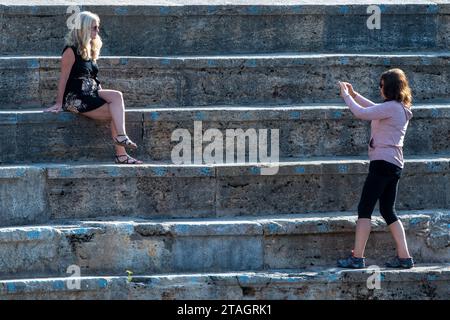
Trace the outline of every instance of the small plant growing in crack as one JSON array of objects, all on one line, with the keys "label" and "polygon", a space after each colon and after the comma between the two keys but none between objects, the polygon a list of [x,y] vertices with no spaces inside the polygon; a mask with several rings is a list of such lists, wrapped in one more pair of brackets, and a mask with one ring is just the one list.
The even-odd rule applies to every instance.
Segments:
[{"label": "small plant growing in crack", "polygon": [[132,278],[133,272],[129,270],[126,270],[127,274],[127,280],[128,282],[132,282]]}]

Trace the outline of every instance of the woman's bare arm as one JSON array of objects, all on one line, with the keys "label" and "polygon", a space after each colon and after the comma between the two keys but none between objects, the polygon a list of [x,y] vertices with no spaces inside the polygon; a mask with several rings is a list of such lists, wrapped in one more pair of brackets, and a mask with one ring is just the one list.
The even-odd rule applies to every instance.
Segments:
[{"label": "woman's bare arm", "polygon": [[61,110],[62,106],[64,93],[66,86],[72,67],[75,62],[75,55],[73,51],[69,47],[63,54],[61,60],[61,71],[58,86],[58,90],[55,105],[43,111],[52,112],[56,112]]},{"label": "woman's bare arm", "polygon": [[352,97],[359,105],[363,107],[368,107],[373,106],[376,104],[363,96],[354,90],[351,84],[347,82],[342,82],[347,88],[349,92],[349,93]]},{"label": "woman's bare arm", "polygon": [[56,102],[62,104],[65,87],[71,71],[71,69],[75,61],[75,56],[73,50],[65,50],[64,54],[62,55],[61,62],[61,72],[58,87],[58,92],[56,100]]}]

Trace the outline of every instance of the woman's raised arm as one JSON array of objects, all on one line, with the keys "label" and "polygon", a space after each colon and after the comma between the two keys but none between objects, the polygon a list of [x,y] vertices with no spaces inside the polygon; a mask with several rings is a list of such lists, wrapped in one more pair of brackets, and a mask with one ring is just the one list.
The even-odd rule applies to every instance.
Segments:
[{"label": "woman's raised arm", "polygon": [[375,103],[368,99],[363,96],[354,90],[351,84],[347,82],[342,82],[347,88],[349,92],[349,93],[356,102],[361,106],[367,108],[365,107],[370,107],[375,105]]}]

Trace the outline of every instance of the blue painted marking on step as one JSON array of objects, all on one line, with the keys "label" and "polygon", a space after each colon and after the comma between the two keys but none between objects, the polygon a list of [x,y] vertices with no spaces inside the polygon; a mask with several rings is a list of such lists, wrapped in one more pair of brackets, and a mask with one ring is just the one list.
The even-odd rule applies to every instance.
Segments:
[{"label": "blue painted marking on step", "polygon": [[280,228],[280,226],[274,223],[270,223],[268,227],[270,232],[272,233],[276,233]]},{"label": "blue painted marking on step", "polygon": [[290,118],[293,119],[300,119],[301,115],[302,114],[298,111],[294,111],[290,112]]},{"label": "blue painted marking on step", "polygon": [[250,59],[246,61],[244,65],[247,67],[256,67],[257,65],[256,59]]},{"label": "blue painted marking on step", "polygon": [[158,112],[155,111],[150,113],[151,120],[155,121],[159,119],[160,116],[159,116]]},{"label": "blue painted marking on step", "polygon": [[337,111],[333,112],[333,117],[336,118],[341,118],[343,113],[341,112],[343,111]]},{"label": "blue painted marking on step", "polygon": [[196,120],[201,121],[205,119],[205,115],[204,112],[200,111],[196,112],[194,117],[195,119]]},{"label": "blue painted marking on step", "polygon": [[106,288],[108,284],[108,281],[105,279],[99,279],[98,278],[97,283],[100,288]]},{"label": "blue painted marking on step", "polygon": [[59,116],[58,120],[66,122],[72,122],[74,119],[74,115],[70,112],[61,112],[60,114],[59,112],[58,118]]},{"label": "blue painted marking on step", "polygon": [[379,9],[380,7],[380,12],[382,13],[386,13],[387,9],[387,6],[383,4],[378,5]]},{"label": "blue painted marking on step", "polygon": [[17,292],[17,289],[14,283],[8,283],[6,284],[7,290],[8,293],[13,293]]},{"label": "blue painted marking on step", "polygon": [[242,113],[240,117],[242,120],[246,120],[251,119],[251,113],[249,112],[246,112]]},{"label": "blue painted marking on step", "polygon": [[168,7],[160,7],[160,11],[159,9],[160,14],[165,15],[170,13],[170,8]]},{"label": "blue painted marking on step", "polygon": [[427,6],[427,13],[438,13],[439,9],[438,5],[434,4],[431,4]]},{"label": "blue painted marking on step", "polygon": [[57,281],[54,281],[52,285],[53,289],[60,290],[64,290],[66,286],[65,285],[64,281],[60,280],[55,280]]},{"label": "blue painted marking on step", "polygon": [[439,172],[441,168],[439,164],[440,163],[428,162],[427,161],[427,166],[429,171],[434,172]]},{"label": "blue painted marking on step", "polygon": [[39,239],[40,235],[40,232],[37,230],[31,230],[33,231],[28,231],[27,234],[28,239],[32,240],[36,240]]},{"label": "blue painted marking on step", "polygon": [[409,223],[414,225],[419,223],[421,221],[417,218],[413,218],[409,221],[411,222]]},{"label": "blue painted marking on step", "polygon": [[294,277],[286,277],[288,278],[283,278],[283,281],[287,282],[296,283],[298,282],[298,278]]},{"label": "blue painted marking on step", "polygon": [[37,14],[38,12],[38,6],[32,6],[31,11],[32,14]]},{"label": "blue painted marking on step", "polygon": [[160,167],[156,167],[152,169],[154,170],[152,171],[156,174],[155,175],[159,176],[163,176],[167,173],[167,169],[165,168]]},{"label": "blue painted marking on step", "polygon": [[121,175],[120,172],[119,168],[117,167],[109,167],[108,170],[108,175],[111,177],[117,177]]},{"label": "blue painted marking on step", "polygon": [[238,278],[239,278],[239,282],[242,283],[249,283],[251,281],[251,277],[246,275],[239,275]]},{"label": "blue painted marking on step", "polygon": [[210,168],[204,167],[206,168],[201,168],[200,170],[200,174],[203,175],[210,175],[211,171]]},{"label": "blue painted marking on step", "polygon": [[432,117],[439,117],[440,115],[440,110],[435,108],[433,108],[431,112]]},{"label": "blue painted marking on step", "polygon": [[28,59],[27,64],[29,68],[39,68],[39,60],[35,59],[30,59],[32,60],[29,60]]},{"label": "blue painted marking on step", "polygon": [[256,6],[251,6],[248,8],[248,12],[251,14],[255,14],[255,15],[260,13],[260,7]]},{"label": "blue painted marking on step", "polygon": [[115,13],[118,15],[124,15],[128,13],[128,8],[126,7],[119,7],[115,9]]},{"label": "blue painted marking on step", "polygon": [[302,167],[296,167],[295,170],[296,173],[301,173],[301,174],[305,173],[305,168],[301,166]]},{"label": "blue painted marking on step", "polygon": [[161,278],[157,277],[153,278],[151,278],[151,280],[149,284],[159,284],[161,282]]},{"label": "blue painted marking on step", "polygon": [[126,225],[121,225],[121,228],[128,234],[133,234],[135,230],[133,224],[124,224]]},{"label": "blue painted marking on step", "polygon": [[215,66],[217,65],[217,61],[212,59],[208,59],[207,62],[208,66],[211,67]]},{"label": "blue painted marking on step", "polygon": [[433,63],[430,59],[429,57],[421,57],[421,64],[424,65],[432,65]]},{"label": "blue painted marking on step", "polygon": [[433,281],[437,280],[437,276],[435,275],[428,275],[427,278],[428,281]]},{"label": "blue painted marking on step", "polygon": [[339,275],[334,273],[332,273],[328,275],[328,280],[331,282],[338,281],[339,279]]},{"label": "blue painted marking on step", "polygon": [[170,65],[171,61],[170,63],[170,59],[164,58],[166,59],[162,59],[161,62],[162,65]]},{"label": "blue painted marking on step", "polygon": [[340,59],[340,63],[343,65],[348,65],[349,63],[349,58],[347,57],[341,57]]},{"label": "blue painted marking on step", "polygon": [[129,60],[127,59],[129,58],[120,58],[120,64],[123,65],[127,65]]},{"label": "blue painted marking on step", "polygon": [[21,177],[25,176],[26,169],[24,168],[17,168],[15,171],[15,176],[17,177]]},{"label": "blue painted marking on step", "polygon": [[73,170],[69,168],[63,168],[59,170],[59,174],[60,176],[65,178],[69,177],[73,175]]},{"label": "blue painted marking on step", "polygon": [[190,283],[193,284],[199,283],[198,282],[198,278],[196,277],[191,277],[190,279]]},{"label": "blue painted marking on step", "polygon": [[217,12],[218,10],[218,6],[213,5],[209,5],[207,9],[209,14],[213,14]]},{"label": "blue painted marking on step", "polygon": [[319,225],[318,226],[318,231],[324,233],[330,230],[328,228],[328,225],[324,224],[321,224]]},{"label": "blue painted marking on step", "polygon": [[383,64],[387,66],[389,66],[391,64],[390,59],[391,58],[384,58],[383,60]]},{"label": "blue painted marking on step", "polygon": [[83,235],[88,233],[89,229],[87,228],[75,228],[77,229],[73,229],[72,232],[74,234],[79,235]]},{"label": "blue painted marking on step", "polygon": [[295,5],[291,7],[292,11],[292,12],[296,13],[300,13],[302,10],[302,6],[298,5]]},{"label": "blue painted marking on step", "polygon": [[347,6],[340,6],[339,9],[339,13],[342,14],[348,14],[349,12],[349,7]]},{"label": "blue painted marking on step", "polygon": [[259,167],[251,167],[250,170],[252,174],[258,174],[258,176],[261,172],[261,168]]},{"label": "blue painted marking on step", "polygon": [[190,230],[188,225],[175,225],[175,232],[178,234],[185,234],[189,233]]},{"label": "blue painted marking on step", "polygon": [[338,168],[338,172],[341,173],[347,173],[348,171],[348,166],[346,165],[339,165]]}]

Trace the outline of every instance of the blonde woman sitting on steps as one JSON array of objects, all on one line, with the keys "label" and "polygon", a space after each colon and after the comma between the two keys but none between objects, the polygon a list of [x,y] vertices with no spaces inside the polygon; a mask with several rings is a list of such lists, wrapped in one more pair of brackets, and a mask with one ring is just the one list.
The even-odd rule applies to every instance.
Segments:
[{"label": "blonde woman sitting on steps", "polygon": [[128,155],[125,148],[136,149],[137,145],[127,136],[125,125],[125,114],[123,97],[121,91],[102,89],[100,82],[97,78],[98,69],[97,62],[102,44],[99,34],[100,22],[99,16],[88,11],[82,11],[78,16],[80,28],[74,28],[66,35],[66,44],[62,52],[61,65],[61,74],[58,86],[58,92],[55,105],[43,111],[52,112],[68,111],[97,120],[111,120],[111,131],[115,146],[115,162],[119,164],[141,164],[144,163]]}]

